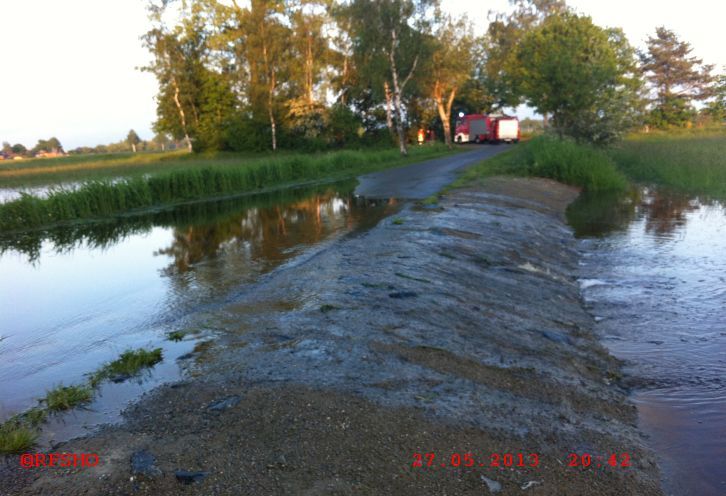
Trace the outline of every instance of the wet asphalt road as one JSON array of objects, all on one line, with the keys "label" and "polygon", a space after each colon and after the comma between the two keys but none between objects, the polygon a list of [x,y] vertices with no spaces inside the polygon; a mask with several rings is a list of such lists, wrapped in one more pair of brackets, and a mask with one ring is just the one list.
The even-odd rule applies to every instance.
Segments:
[{"label": "wet asphalt road", "polygon": [[471,150],[456,155],[444,157],[410,165],[386,170],[365,175],[359,177],[359,184],[355,191],[355,195],[376,198],[423,199],[438,192],[444,187],[456,179],[457,172],[464,168],[475,164],[482,160],[498,154],[510,149],[512,145],[503,145],[464,145]]}]

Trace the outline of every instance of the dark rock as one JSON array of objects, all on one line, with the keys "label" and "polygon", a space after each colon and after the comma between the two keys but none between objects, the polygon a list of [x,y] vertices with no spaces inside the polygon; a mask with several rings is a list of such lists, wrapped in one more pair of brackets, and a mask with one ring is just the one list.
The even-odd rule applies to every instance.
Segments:
[{"label": "dark rock", "polygon": [[185,360],[190,359],[195,355],[191,352],[182,355],[177,358],[177,360]]},{"label": "dark rock", "polygon": [[207,409],[211,411],[222,411],[235,406],[240,402],[240,397],[236,395],[233,395],[214,401],[208,405]]},{"label": "dark rock", "polygon": [[161,470],[156,465],[156,460],[153,454],[145,450],[138,450],[131,455],[131,473],[137,475],[142,475],[150,477],[154,477],[162,474]]},{"label": "dark rock", "polygon": [[545,330],[541,332],[542,336],[551,341],[559,343],[568,344],[573,344],[570,338],[558,332],[554,331]]},{"label": "dark rock", "polygon": [[131,378],[131,374],[121,373],[110,377],[110,381],[114,383],[120,383],[125,381],[130,378]]},{"label": "dark rock", "polygon": [[398,299],[409,298],[413,298],[418,296],[419,295],[415,292],[411,291],[402,291],[398,292],[394,292],[389,294],[389,297]]},{"label": "dark rock", "polygon": [[208,472],[202,471],[192,471],[178,470],[174,473],[176,478],[180,483],[187,484],[191,484],[195,483],[200,482],[208,476]]}]

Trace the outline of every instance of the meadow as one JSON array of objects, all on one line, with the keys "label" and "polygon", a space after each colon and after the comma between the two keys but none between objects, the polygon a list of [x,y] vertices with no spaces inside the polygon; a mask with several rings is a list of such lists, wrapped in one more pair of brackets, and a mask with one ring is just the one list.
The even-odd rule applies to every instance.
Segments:
[{"label": "meadow", "polygon": [[348,150],[319,154],[292,154],[253,156],[242,156],[233,154],[193,155],[162,157],[156,161],[135,157],[94,161],[68,161],[59,165],[45,164],[0,171],[25,185],[31,184],[31,178],[42,177],[53,185],[75,177],[81,184],[74,188],[52,187],[45,199],[24,193],[19,199],[0,204],[0,231],[16,231],[83,219],[107,217],[131,211],[174,205],[190,201],[263,191],[281,187],[347,178],[363,173],[406,164],[451,153],[442,145],[412,147],[407,157],[401,157],[397,149]]},{"label": "meadow", "polygon": [[695,133],[640,135],[632,136],[607,152],[622,172],[635,182],[665,186],[694,194],[700,194],[726,199],[726,133]]},{"label": "meadow", "polygon": [[511,175],[545,177],[579,187],[588,192],[621,192],[627,190],[630,183],[667,187],[688,193],[721,198],[726,198],[726,131],[685,132],[638,134],[632,135],[617,145],[606,148],[597,148],[548,135],[542,135],[518,146],[512,150],[476,165],[463,173],[455,184],[460,186],[491,175]]}]

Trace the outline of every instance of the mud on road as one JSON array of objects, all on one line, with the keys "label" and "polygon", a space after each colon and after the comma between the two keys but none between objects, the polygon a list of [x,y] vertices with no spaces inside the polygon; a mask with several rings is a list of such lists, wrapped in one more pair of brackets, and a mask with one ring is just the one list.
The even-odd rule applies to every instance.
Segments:
[{"label": "mud on road", "polygon": [[[105,494],[486,495],[661,495],[654,458],[646,450],[635,426],[636,412],[620,385],[620,366],[595,340],[592,318],[584,310],[576,281],[577,261],[573,235],[563,221],[564,208],[578,192],[548,180],[495,178],[476,188],[452,191],[435,206],[408,205],[367,232],[350,236],[290,262],[244,290],[221,309],[198,317],[197,326],[215,330],[217,339],[194,357],[196,365],[186,381],[150,393],[126,413],[126,423],[61,445],[54,451],[98,453],[101,463],[92,469],[17,469],[17,460],[8,460],[3,474],[9,494]],[[490,467],[491,454],[538,454],[539,467]],[[568,467],[570,452],[605,457],[601,467]],[[476,467],[450,467],[452,453],[473,453]],[[605,462],[612,453],[630,455],[631,467],[612,467]],[[415,453],[436,453],[435,464],[413,467]]]}]

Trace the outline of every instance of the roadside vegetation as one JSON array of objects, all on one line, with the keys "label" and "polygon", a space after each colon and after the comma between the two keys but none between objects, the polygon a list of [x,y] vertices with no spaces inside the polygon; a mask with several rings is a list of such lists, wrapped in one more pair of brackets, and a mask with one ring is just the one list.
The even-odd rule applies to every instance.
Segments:
[{"label": "roadside vegetation", "polygon": [[494,175],[512,175],[545,177],[582,188],[586,192],[622,192],[627,190],[630,182],[644,184],[664,186],[690,193],[726,198],[726,130],[705,130],[674,133],[637,134],[612,147],[599,148],[548,135],[542,135],[520,145],[505,153],[482,162],[464,172],[453,186],[464,186],[479,179]]},{"label": "roadside vegetation", "polygon": [[46,396],[39,403],[45,406],[37,406],[0,424],[0,454],[7,454],[20,453],[32,448],[39,434],[39,428],[45,421],[50,413],[62,412],[91,401],[96,387],[105,380],[111,380],[119,382],[138,374],[141,370],[152,367],[161,361],[163,357],[161,348],[150,350],[141,348],[136,350],[128,350],[121,354],[118,359],[106,364],[97,371],[91,374],[86,384],[66,386],[60,385],[47,392]]},{"label": "roadside vegetation", "polygon": [[45,199],[26,194],[15,200],[0,204],[0,231],[23,230],[72,220],[108,217],[126,212],[182,203],[187,201],[226,196],[324,180],[342,179],[366,172],[404,164],[449,153],[448,149],[440,145],[414,147],[407,156],[402,156],[395,150],[343,151],[317,155],[292,154],[253,163],[222,166],[200,165],[147,176],[126,178],[115,181],[103,180],[87,182],[75,189],[53,189]]},{"label": "roadside vegetation", "polygon": [[544,177],[582,188],[586,191],[622,191],[627,188],[628,182],[624,175],[619,171],[611,158],[602,150],[589,145],[580,144],[568,139],[561,139],[553,136],[543,135],[516,146],[512,150],[482,162],[464,172],[453,186],[462,186],[485,177],[495,175],[511,175]]}]

